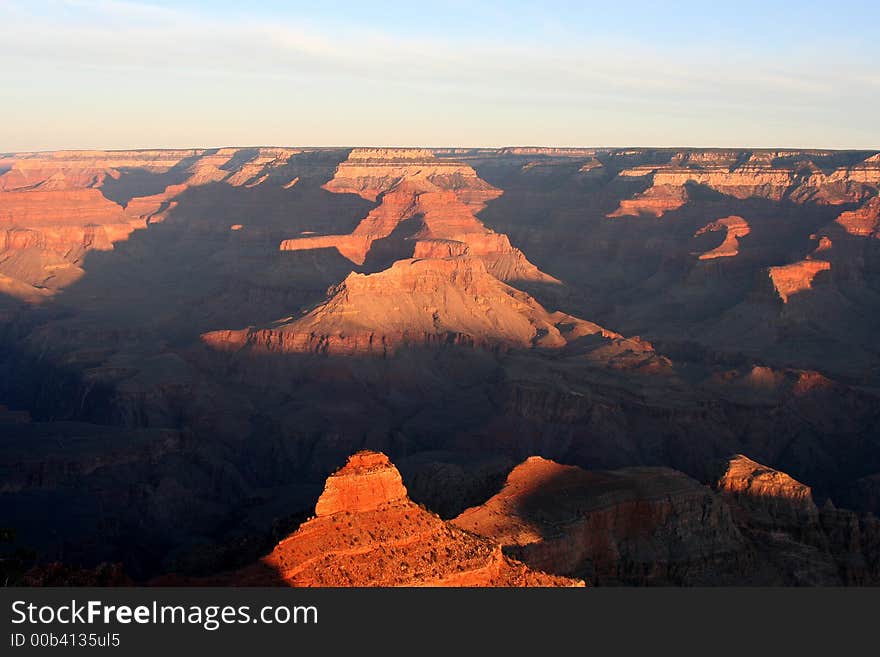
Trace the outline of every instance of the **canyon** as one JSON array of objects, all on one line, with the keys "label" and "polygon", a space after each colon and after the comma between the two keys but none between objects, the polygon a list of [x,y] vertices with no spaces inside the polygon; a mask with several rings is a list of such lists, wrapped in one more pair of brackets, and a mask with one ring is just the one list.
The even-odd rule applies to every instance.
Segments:
[{"label": "canyon", "polygon": [[[31,581],[231,582],[306,585],[555,585],[876,584],[880,498],[880,195],[880,154],[875,151],[667,149],[255,148],[0,153],[0,524],[15,555],[6,575]],[[376,558],[408,569],[376,568]]]},{"label": "canyon", "polygon": [[344,466],[330,476],[315,508],[316,515],[278,543],[268,555],[243,569],[202,582],[169,576],[152,583],[158,585],[201,584],[251,586],[448,586],[461,587],[584,586],[584,581],[537,572],[502,554],[501,546],[459,529],[411,501],[397,469],[384,454],[364,451],[352,455]]}]

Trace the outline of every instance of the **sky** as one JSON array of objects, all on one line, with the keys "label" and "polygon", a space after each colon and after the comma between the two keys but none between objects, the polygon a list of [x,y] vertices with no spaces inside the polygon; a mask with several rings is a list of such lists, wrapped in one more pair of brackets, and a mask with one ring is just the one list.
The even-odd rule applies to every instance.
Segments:
[{"label": "sky", "polygon": [[0,0],[0,152],[53,149],[199,147],[259,145],[342,146],[643,146],[880,148],[880,2],[836,0],[706,2],[633,0],[488,2],[456,0],[268,2],[125,0]]}]

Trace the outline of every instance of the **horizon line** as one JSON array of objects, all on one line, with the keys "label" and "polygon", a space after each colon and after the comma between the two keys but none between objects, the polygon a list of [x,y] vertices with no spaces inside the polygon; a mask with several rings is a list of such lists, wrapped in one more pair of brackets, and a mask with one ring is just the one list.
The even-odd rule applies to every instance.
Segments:
[{"label": "horizon line", "polygon": [[880,147],[856,147],[792,146],[708,146],[686,145],[595,145],[588,146],[568,145],[509,144],[501,146],[467,145],[432,145],[357,144],[335,145],[294,144],[282,144],[260,144],[205,146],[145,146],[104,148],[100,147],[66,148],[50,148],[0,151],[0,155],[7,156],[29,154],[74,152],[121,152],[195,150],[248,149],[277,148],[329,150],[362,149],[435,150],[486,150],[497,151],[515,149],[580,150],[586,151],[617,150],[688,150],[711,151],[738,150],[767,151],[863,152],[880,151]]}]

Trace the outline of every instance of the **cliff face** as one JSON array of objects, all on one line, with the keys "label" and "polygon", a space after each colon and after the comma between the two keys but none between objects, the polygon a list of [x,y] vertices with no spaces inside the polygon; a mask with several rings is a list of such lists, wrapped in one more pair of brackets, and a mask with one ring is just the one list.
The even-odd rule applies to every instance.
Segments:
[{"label": "cliff face", "polygon": [[803,291],[812,289],[814,279],[820,272],[831,270],[831,264],[823,260],[804,260],[793,263],[769,268],[768,274],[776,291],[783,302],[787,303],[792,296]]},{"label": "cliff face", "polygon": [[267,180],[297,151],[289,149],[218,149],[212,150],[103,152],[78,151],[25,154],[9,158],[9,167],[0,176],[0,291],[28,303],[40,302],[80,279],[85,253],[95,250],[106,251],[114,248],[114,244],[129,239],[131,233],[163,220],[176,205],[176,198],[193,187],[223,182],[231,186],[255,186]]},{"label": "cliff face", "polygon": [[[328,300],[298,320],[281,320],[271,327],[209,333],[202,337],[206,344],[228,350],[246,346],[280,352],[359,353],[389,354],[400,344],[454,344],[494,348],[561,347],[567,343],[567,337],[578,338],[597,333],[609,338],[621,336],[561,313],[550,314],[531,297],[499,281],[515,281],[560,284],[558,280],[541,272],[503,235],[486,228],[475,216],[474,198],[495,189],[481,180],[470,166],[436,159],[424,151],[355,150],[337,167],[333,178],[323,188],[336,193],[355,193],[380,203],[347,235],[310,236],[283,240],[281,251],[304,251],[332,247],[356,264],[365,264],[383,242],[390,242],[385,251],[393,262],[386,270],[366,275],[353,273],[329,293]],[[407,233],[392,239],[402,227],[408,227]]]},{"label": "cliff face", "polygon": [[260,563],[230,575],[225,582],[239,585],[332,586],[584,586],[582,581],[541,573],[503,555],[500,546],[456,528],[409,500],[399,473],[384,454],[362,451],[352,456],[344,467],[330,477],[316,507],[316,516],[278,544]]},{"label": "cliff face", "polygon": [[483,504],[466,510],[453,521],[455,525],[503,544],[506,553],[544,571],[582,577],[592,584],[672,584],[697,585],[731,583],[765,585],[829,585],[877,583],[879,561],[877,519],[828,506],[820,512],[815,506],[809,488],[785,474],[739,455],[730,459],[713,490],[673,470],[661,468],[629,468],[611,471],[587,471],[534,456],[512,470],[502,490]]},{"label": "cliff face", "polygon": [[392,258],[469,256],[481,259],[490,273],[503,281],[530,281],[546,283],[560,283],[556,279],[540,271],[517,249],[511,245],[506,235],[500,235],[485,227],[475,216],[488,202],[502,193],[479,178],[471,166],[454,162],[435,159],[432,153],[425,151],[374,149],[370,150],[356,149],[336,169],[334,176],[323,188],[335,193],[354,193],[379,204],[348,235],[320,235],[286,239],[280,245],[281,251],[299,251],[334,247],[356,265],[363,265],[375,244],[380,245],[396,234],[397,239],[392,248]]},{"label": "cliff face", "polygon": [[387,355],[403,344],[459,344],[492,348],[562,347],[567,343],[566,335],[577,337],[593,334],[610,337],[620,337],[593,324],[559,313],[549,313],[528,295],[501,282],[489,274],[481,261],[463,256],[443,259],[399,260],[387,270],[372,275],[351,274],[333,291],[327,301],[299,319],[283,320],[268,328],[213,332],[203,335],[205,344],[225,350],[247,348],[276,352],[367,353]]},{"label": "cliff face", "polygon": [[[614,218],[631,216],[648,215],[659,218],[668,212],[680,208],[688,202],[688,194],[684,185],[660,184],[655,183],[652,187],[630,199],[621,199],[618,209],[608,214],[608,218]],[[639,176],[644,174],[637,171],[631,172],[621,172],[621,176]]]},{"label": "cliff face", "polygon": [[455,525],[502,543],[508,553],[537,568],[576,575],[596,584],[702,584],[743,579],[748,565],[748,550],[725,505],[707,488],[680,473],[662,468],[639,468],[594,473],[534,456],[512,470],[502,491],[482,505],[468,510],[455,519]]},{"label": "cliff face", "polygon": [[820,511],[814,502],[810,488],[786,474],[756,462],[742,455],[736,455],[729,460],[715,487],[733,508],[736,524],[754,546],[766,568],[774,570],[783,583],[804,585],[877,584],[880,580],[880,538],[877,519],[870,515],[862,517],[851,511],[835,509],[830,502]]},{"label": "cliff face", "polygon": [[392,190],[404,181],[425,191],[451,190],[476,213],[483,208],[486,202],[500,195],[501,191],[480,179],[471,167],[454,161],[435,158],[433,152],[425,149],[352,149],[346,162],[339,164],[332,179],[324,185],[325,189],[337,193],[355,193],[371,201],[376,201],[380,195]]},{"label": "cliff face", "polygon": [[668,164],[660,166],[644,165],[622,170],[619,175],[626,178],[650,177],[653,186],[631,199],[622,200],[617,210],[607,216],[614,217],[648,214],[658,217],[682,206],[687,200],[686,185],[698,185],[737,199],[760,198],[778,202],[786,199],[798,203],[812,202],[833,205],[862,201],[872,196],[880,182],[880,167],[874,158],[868,158],[854,165],[836,167],[830,172],[823,171],[813,161],[809,153],[754,152],[743,162],[711,158],[673,157]]},{"label": "cliff face", "polygon": [[843,227],[848,234],[856,236],[880,238],[880,197],[873,197],[856,210],[841,213],[836,220],[836,223]]},{"label": "cliff face", "polygon": [[695,237],[712,232],[724,231],[724,241],[718,246],[699,255],[699,260],[709,260],[724,257],[735,257],[739,252],[739,239],[749,235],[751,231],[749,225],[742,217],[732,216],[719,219],[706,225],[695,233]]},{"label": "cliff face", "polygon": [[808,525],[817,521],[819,512],[813,501],[810,488],[784,473],[762,465],[742,455],[737,455],[728,462],[726,470],[716,484],[716,488],[725,495],[735,499],[742,505],[748,508],[755,518],[763,517],[767,523],[783,521],[786,526]]}]

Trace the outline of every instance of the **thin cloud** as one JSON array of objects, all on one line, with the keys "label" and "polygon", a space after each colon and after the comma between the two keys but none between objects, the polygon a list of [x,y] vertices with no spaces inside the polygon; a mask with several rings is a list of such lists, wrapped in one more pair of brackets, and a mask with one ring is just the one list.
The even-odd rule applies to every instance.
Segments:
[{"label": "thin cloud", "polygon": [[[125,75],[128,89],[141,80],[144,88],[176,81],[194,95],[226,79],[228,88],[246,87],[256,93],[301,85],[350,100],[355,90],[373,90],[370,100],[379,115],[400,116],[400,101],[408,96],[483,105],[483,122],[493,105],[500,112],[514,112],[517,106],[549,115],[603,112],[607,115],[629,116],[630,109],[652,117],[655,131],[662,117],[707,115],[719,118],[726,112],[754,118],[797,115],[814,120],[877,100],[878,78],[867,53],[846,56],[844,68],[837,57],[834,68],[816,52],[772,59],[757,52],[718,43],[671,43],[626,41],[617,36],[575,41],[558,22],[550,26],[555,38],[547,40],[544,30],[500,36],[490,31],[481,39],[429,36],[416,31],[394,32],[377,24],[367,27],[329,21],[265,20],[251,14],[242,18],[219,14],[211,17],[188,10],[125,0],[60,0],[49,3],[5,3],[0,0],[0,50],[14,79],[28,81],[19,88],[49,89],[52,84],[67,84],[74,94],[90,95],[90,86]],[[186,120],[186,104],[175,110]],[[309,98],[300,111],[309,112]]]},{"label": "thin cloud", "polygon": [[87,11],[93,20],[59,22],[37,15],[23,18],[20,12],[5,22],[0,50],[7,57],[48,61],[60,66],[125,67],[142,70],[152,64],[173,74],[179,65],[187,70],[254,71],[255,67],[272,74],[301,74],[307,67],[322,75],[343,77],[360,76],[380,82],[387,80],[433,81],[467,86],[548,88],[593,85],[609,91],[662,96],[672,93],[718,92],[719,87],[759,95],[771,90],[817,96],[835,94],[834,78],[812,78],[799,73],[807,68],[799,61],[798,70],[768,70],[762,59],[736,61],[727,66],[716,57],[664,52],[625,44],[592,43],[578,49],[561,46],[543,49],[539,44],[459,43],[390,34],[375,30],[329,29],[325,26],[226,20],[201,16],[188,11],[123,0],[63,0],[62,5]]}]

